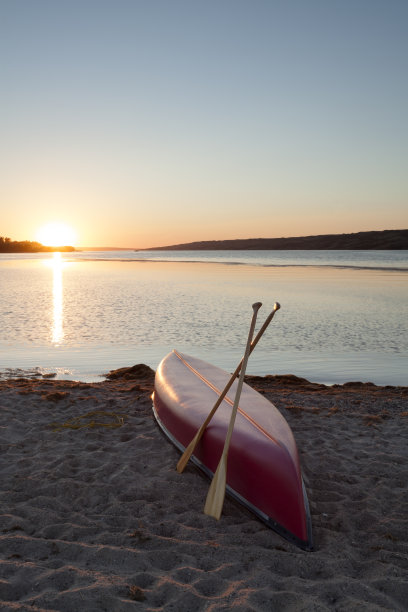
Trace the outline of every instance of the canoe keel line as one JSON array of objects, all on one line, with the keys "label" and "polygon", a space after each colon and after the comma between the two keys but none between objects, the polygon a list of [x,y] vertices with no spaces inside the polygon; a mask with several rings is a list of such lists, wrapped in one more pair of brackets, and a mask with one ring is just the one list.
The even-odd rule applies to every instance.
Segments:
[{"label": "canoe keel line", "polygon": [[[250,387],[244,383],[234,431],[231,440],[227,472],[227,494],[253,513],[268,526],[287,540],[304,550],[313,550],[311,519],[307,495],[301,473],[296,444],[288,424],[273,404]],[[196,358],[172,351],[160,363],[156,373],[153,400],[153,413],[158,424],[168,439],[182,452],[190,442],[203,422],[230,376],[227,372]],[[222,451],[236,387],[236,381],[226,398],[222,402],[191,457],[191,461],[209,477],[213,477]]]}]

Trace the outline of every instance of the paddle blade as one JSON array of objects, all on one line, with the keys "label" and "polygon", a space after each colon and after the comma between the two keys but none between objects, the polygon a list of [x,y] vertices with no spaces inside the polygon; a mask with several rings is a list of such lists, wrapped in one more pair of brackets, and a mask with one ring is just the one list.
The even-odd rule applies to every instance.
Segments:
[{"label": "paddle blade", "polygon": [[208,493],[204,509],[204,513],[219,520],[221,516],[225,496],[227,463],[226,458],[222,456],[210,486]]}]

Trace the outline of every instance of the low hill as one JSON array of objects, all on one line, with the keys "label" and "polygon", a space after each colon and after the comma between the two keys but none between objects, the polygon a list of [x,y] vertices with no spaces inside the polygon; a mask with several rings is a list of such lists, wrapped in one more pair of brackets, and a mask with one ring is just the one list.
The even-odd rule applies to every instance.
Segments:
[{"label": "low hill", "polygon": [[403,250],[408,249],[408,229],[402,230],[393,230],[373,231],[344,234],[334,234],[298,237],[280,238],[260,238],[195,242],[166,246],[139,249],[147,251],[154,250]]}]

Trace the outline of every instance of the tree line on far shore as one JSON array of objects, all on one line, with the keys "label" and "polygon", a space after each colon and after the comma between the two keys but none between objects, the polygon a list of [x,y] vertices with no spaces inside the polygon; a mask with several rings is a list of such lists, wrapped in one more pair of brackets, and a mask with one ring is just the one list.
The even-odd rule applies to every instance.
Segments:
[{"label": "tree line on far shore", "polygon": [[45,246],[38,242],[25,240],[26,241],[14,241],[7,237],[0,236],[0,253],[27,253],[48,252],[52,252],[59,251],[68,252],[75,251],[74,247],[70,246],[55,247]]}]

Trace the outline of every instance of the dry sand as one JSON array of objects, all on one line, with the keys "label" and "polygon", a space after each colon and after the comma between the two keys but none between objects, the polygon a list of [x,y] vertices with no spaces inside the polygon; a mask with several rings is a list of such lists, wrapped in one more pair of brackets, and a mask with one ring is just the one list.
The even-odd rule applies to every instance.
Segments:
[{"label": "dry sand", "polygon": [[[192,612],[198,610],[268,611],[289,610],[321,611],[326,610],[407,610],[408,600],[408,389],[356,384],[331,387],[311,384],[293,377],[248,377],[248,382],[276,404],[290,424],[297,441],[310,502],[316,551],[303,552],[284,540],[235,503],[227,499],[220,522],[202,514],[209,483],[192,465],[180,476],[175,469],[179,454],[160,432],[152,416],[150,395],[153,387],[153,372],[145,366],[135,366],[97,384],[22,378],[0,381],[1,503],[1,546],[0,609],[40,611],[99,611],[168,610]],[[62,424],[77,416],[79,425],[96,421],[95,427],[56,429],[53,423]],[[98,410],[108,414],[84,415]],[[118,425],[110,428],[97,423]]]}]

